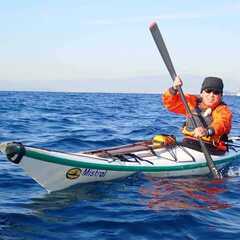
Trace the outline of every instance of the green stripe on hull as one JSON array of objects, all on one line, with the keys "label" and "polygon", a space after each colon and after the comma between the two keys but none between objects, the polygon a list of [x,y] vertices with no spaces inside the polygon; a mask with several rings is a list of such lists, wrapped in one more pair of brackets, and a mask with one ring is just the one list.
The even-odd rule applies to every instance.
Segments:
[{"label": "green stripe on hull", "polygon": [[[104,170],[121,171],[133,171],[133,172],[137,171],[152,172],[173,171],[189,170],[194,169],[207,167],[207,163],[201,163],[189,164],[177,166],[123,166],[107,164],[92,163],[86,162],[82,162],[64,158],[54,156],[50,156],[46,154],[37,152],[31,150],[27,150],[25,155],[30,158],[46,162],[63,165],[65,166],[83,168],[100,169]],[[218,161],[214,163],[217,165],[233,161],[238,157],[236,156],[230,156],[228,157],[227,157],[222,160],[218,160]]]}]

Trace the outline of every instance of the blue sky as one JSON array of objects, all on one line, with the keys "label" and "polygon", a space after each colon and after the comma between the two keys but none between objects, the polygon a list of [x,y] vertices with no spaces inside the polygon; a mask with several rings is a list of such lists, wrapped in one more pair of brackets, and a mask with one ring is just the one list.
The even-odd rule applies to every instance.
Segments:
[{"label": "blue sky", "polygon": [[183,77],[185,90],[197,92],[200,87],[202,78],[211,75],[221,76],[225,81],[225,90],[234,90],[240,88],[239,58],[240,54],[240,1],[223,0],[199,1],[182,0],[168,1],[139,0],[105,1],[61,0],[41,1],[14,0],[0,2],[0,36],[1,40],[0,51],[0,90],[27,90],[97,92],[129,92],[154,93],[161,92],[172,83],[148,29],[149,25],[153,20],[157,22],[165,40],[177,72]]}]

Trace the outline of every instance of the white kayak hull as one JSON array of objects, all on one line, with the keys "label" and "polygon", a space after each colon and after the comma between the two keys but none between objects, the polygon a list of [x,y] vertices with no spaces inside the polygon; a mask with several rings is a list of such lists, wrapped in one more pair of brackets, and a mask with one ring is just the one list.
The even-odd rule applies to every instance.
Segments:
[{"label": "white kayak hull", "polygon": [[[23,168],[25,172],[49,192],[61,190],[80,183],[85,183],[101,181],[107,181],[121,178],[129,176],[137,172],[142,172],[143,174],[158,177],[174,177],[209,174],[209,170],[203,153],[192,149],[178,146],[173,146],[169,148],[146,149],[146,145],[142,149],[138,149],[137,152],[133,152],[120,154],[101,154],[107,152],[106,149],[87,153],[67,153],[32,147],[22,146],[24,151],[18,164]],[[232,149],[222,155],[212,155],[212,158],[217,168],[220,169],[226,166],[239,157],[240,152]],[[0,147],[2,153],[13,152],[13,148],[19,152],[19,145],[14,143],[3,143]],[[126,149],[125,145],[114,150],[115,148],[109,149],[111,153]],[[19,155],[16,154],[11,161]],[[134,145],[127,145],[129,147]]]},{"label": "white kayak hull", "polygon": [[99,169],[84,168],[80,167],[62,165],[58,164],[41,161],[36,161],[35,159],[26,157],[19,165],[25,170],[25,172],[49,192],[55,191],[67,188],[74,185],[81,183],[86,183],[102,181],[107,181],[129,176],[135,172],[114,171],[110,171]]}]

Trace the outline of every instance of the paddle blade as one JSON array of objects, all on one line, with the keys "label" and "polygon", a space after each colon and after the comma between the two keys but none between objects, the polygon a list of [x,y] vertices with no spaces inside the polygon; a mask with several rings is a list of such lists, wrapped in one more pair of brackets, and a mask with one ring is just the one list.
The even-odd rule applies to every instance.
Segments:
[{"label": "paddle blade", "polygon": [[176,73],[173,65],[171,59],[164,41],[161,33],[156,22],[152,22],[154,23],[151,23],[149,28],[154,40],[159,51],[171,77],[174,82],[175,76],[176,78]]}]

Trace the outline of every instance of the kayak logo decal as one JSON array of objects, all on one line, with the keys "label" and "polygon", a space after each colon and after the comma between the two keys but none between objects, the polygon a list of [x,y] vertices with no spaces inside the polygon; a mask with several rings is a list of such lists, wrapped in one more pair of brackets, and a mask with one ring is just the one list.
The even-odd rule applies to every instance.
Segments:
[{"label": "kayak logo decal", "polygon": [[78,168],[72,168],[68,170],[66,174],[66,178],[72,180],[79,178],[80,174],[81,174],[82,170]]},{"label": "kayak logo decal", "polygon": [[107,172],[106,170],[90,169],[84,169],[81,173],[81,175],[91,177],[98,177],[100,178],[105,177],[105,176]]}]

